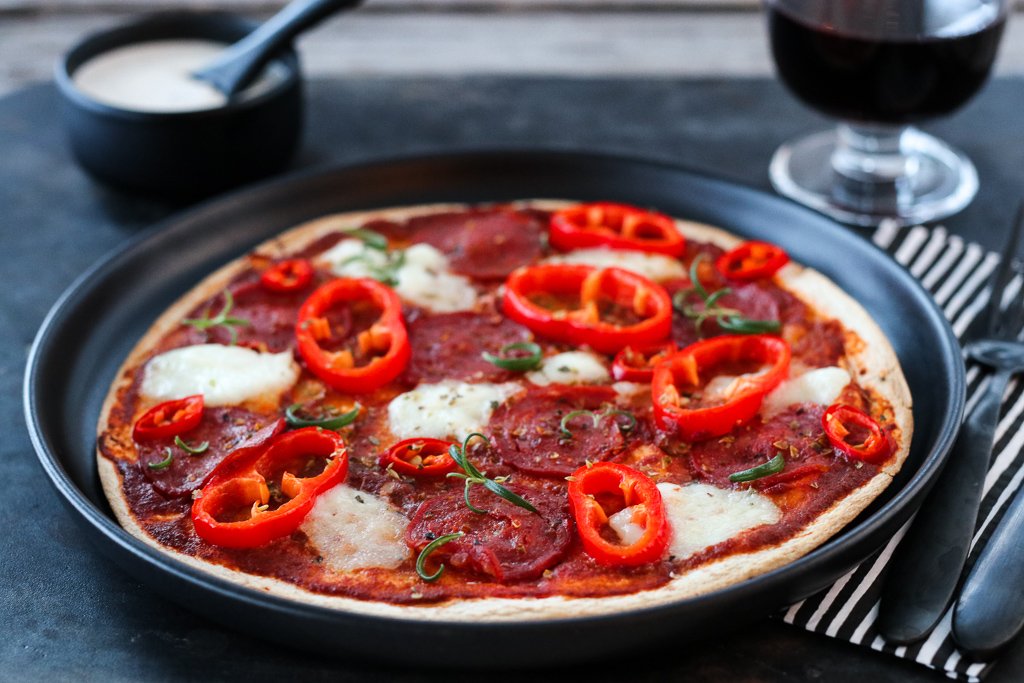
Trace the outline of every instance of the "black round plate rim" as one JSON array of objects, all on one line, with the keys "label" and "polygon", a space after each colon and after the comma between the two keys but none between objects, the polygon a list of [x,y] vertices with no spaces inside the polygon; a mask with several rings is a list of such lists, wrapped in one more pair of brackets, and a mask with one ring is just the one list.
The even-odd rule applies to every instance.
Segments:
[{"label": "black round plate rim", "polygon": [[[213,591],[232,599],[337,622],[349,618],[422,625],[422,619],[361,614],[312,605],[271,595],[201,572],[166,554],[159,552],[132,536],[92,502],[70,478],[56,453],[50,449],[38,418],[36,382],[49,340],[56,326],[90,284],[152,242],[208,214],[271,191],[287,196],[289,189],[338,175],[361,174],[407,165],[436,165],[490,162],[509,159],[540,162],[547,159],[634,165],[671,173],[692,180],[722,185],[741,195],[747,193],[806,212],[808,221],[816,222],[837,235],[849,235],[842,226],[783,197],[779,197],[720,175],[697,171],[668,161],[618,154],[517,148],[394,156],[348,164],[317,167],[266,181],[197,204],[156,223],[102,258],[73,281],[57,299],[42,322],[29,351],[23,385],[24,414],[31,441],[40,464],[65,505],[119,549],[203,590]],[[958,396],[932,450],[909,481],[867,519],[858,522],[809,553],[777,569],[711,593],[614,614],[544,619],[544,626],[620,620],[684,608],[729,597],[738,598],[783,586],[791,576],[814,564],[826,564],[849,550],[845,546],[862,543],[902,506],[900,502],[924,496],[944,464],[962,418],[966,380],[956,337],[937,304],[914,278],[901,269],[902,279],[944,331],[943,350],[957,360],[949,365],[953,395]],[[487,622],[486,629],[503,630],[538,625],[535,621]],[[430,622],[445,628],[479,628],[479,624],[455,621]],[[864,239],[865,246],[891,261],[884,251]]]}]

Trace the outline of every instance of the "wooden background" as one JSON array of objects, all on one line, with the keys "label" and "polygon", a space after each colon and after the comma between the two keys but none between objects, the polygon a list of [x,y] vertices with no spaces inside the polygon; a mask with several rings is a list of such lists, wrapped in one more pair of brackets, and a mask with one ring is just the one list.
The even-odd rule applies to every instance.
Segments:
[{"label": "wooden background", "polygon": [[[556,75],[582,78],[615,75],[708,77],[713,76],[770,76],[773,69],[767,49],[760,3],[753,0],[398,0],[366,0],[361,7],[328,20],[298,41],[308,76],[331,76],[507,74],[512,75]],[[48,79],[58,56],[84,34],[122,22],[130,17],[156,9],[179,8],[224,9],[256,17],[266,16],[284,3],[261,0],[0,0],[0,95],[27,83]],[[1024,0],[1020,1],[1004,38],[997,67],[998,74],[1024,74]]]}]

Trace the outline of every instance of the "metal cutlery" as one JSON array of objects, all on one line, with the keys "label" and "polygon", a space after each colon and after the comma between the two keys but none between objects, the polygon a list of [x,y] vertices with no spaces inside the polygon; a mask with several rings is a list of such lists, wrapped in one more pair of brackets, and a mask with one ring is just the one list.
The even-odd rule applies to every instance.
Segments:
[{"label": "metal cutlery", "polygon": [[[895,643],[912,643],[925,637],[939,621],[952,600],[967,558],[979,511],[1003,395],[1011,376],[1024,370],[1024,343],[1017,342],[1017,333],[1024,318],[1024,286],[1004,310],[1002,300],[1014,276],[1013,262],[1024,227],[1024,207],[1022,203],[1003,252],[1004,256],[994,277],[989,302],[965,335],[964,353],[967,357],[994,370],[982,396],[966,419],[940,478],[917,514],[907,534],[895,551],[882,591],[878,625],[883,637]],[[1014,588],[1021,591],[1019,583]]]}]

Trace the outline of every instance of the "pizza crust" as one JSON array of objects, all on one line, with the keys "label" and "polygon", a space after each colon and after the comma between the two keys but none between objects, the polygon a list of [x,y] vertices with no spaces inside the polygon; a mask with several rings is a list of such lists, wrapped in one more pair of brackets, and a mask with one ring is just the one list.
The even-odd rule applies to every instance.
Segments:
[{"label": "pizza crust", "polygon": [[[398,605],[314,593],[280,580],[248,574],[202,561],[163,546],[147,534],[132,514],[121,492],[121,476],[115,464],[97,451],[98,471],[105,494],[119,523],[143,543],[196,570],[259,593],[366,616],[433,621],[480,622],[528,622],[618,614],[624,611],[660,606],[725,588],[791,563],[816,548],[845,527],[887,487],[908,456],[913,425],[911,395],[895,353],[885,335],[863,307],[823,275],[810,268],[790,262],[777,275],[779,283],[824,316],[839,319],[856,340],[846,348],[850,371],[861,386],[874,390],[891,404],[895,423],[900,426],[899,450],[876,476],[834,504],[785,542],[751,551],[718,558],[674,578],[665,586],[632,594],[590,598],[555,597],[454,599],[439,603]],[[160,316],[126,358],[104,402],[98,425],[98,434],[104,434],[120,391],[131,383],[131,373],[148,359],[158,342],[198,305],[223,290],[230,281],[247,267],[249,256],[243,256],[223,266],[200,282]],[[436,204],[332,215],[307,222],[260,244],[252,253],[274,258],[294,253],[330,233],[373,220],[404,220],[417,215],[467,209],[467,204]],[[730,249],[744,240],[719,228],[678,219],[675,223],[686,237]],[[552,210],[575,202],[548,199],[516,202],[514,206]],[[124,457],[135,457],[125,449]]]}]

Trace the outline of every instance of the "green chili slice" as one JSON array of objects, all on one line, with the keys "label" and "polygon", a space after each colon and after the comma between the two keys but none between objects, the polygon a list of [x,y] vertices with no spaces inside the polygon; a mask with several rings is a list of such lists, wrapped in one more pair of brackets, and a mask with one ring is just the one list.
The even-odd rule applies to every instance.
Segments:
[{"label": "green chili slice", "polygon": [[206,451],[209,447],[209,441],[204,441],[196,446],[190,446],[179,436],[175,436],[174,443],[180,448],[191,455],[199,455]]},{"label": "green chili slice", "polygon": [[170,447],[166,447],[164,451],[166,456],[164,460],[158,462],[150,463],[147,465],[150,470],[162,470],[168,468],[171,464],[173,460],[173,452]]},{"label": "green chili slice", "polygon": [[418,555],[415,566],[417,574],[425,581],[432,582],[438,579],[444,571],[445,566],[442,562],[434,574],[426,574],[425,563],[429,555],[435,551],[436,549],[449,542],[465,535],[465,533],[460,531],[438,537],[427,545]]},{"label": "green chili slice", "polygon": [[321,418],[303,418],[297,412],[302,406],[298,403],[290,405],[285,412],[285,418],[288,425],[293,428],[310,427],[316,427],[336,431],[350,424],[356,420],[363,406],[357,402],[351,410],[341,414],[331,414]]},{"label": "green chili slice", "polygon": [[[541,362],[543,353],[541,347],[533,342],[517,342],[504,345],[497,355],[486,352],[481,354],[484,359],[498,367],[507,370],[519,372],[527,371],[536,368]],[[511,355],[517,352],[526,352],[521,354]]]},{"label": "green chili slice", "polygon": [[749,469],[736,472],[729,476],[729,480],[735,483],[744,482],[748,482],[763,478],[781,472],[785,466],[785,457],[781,452],[767,462]]}]

